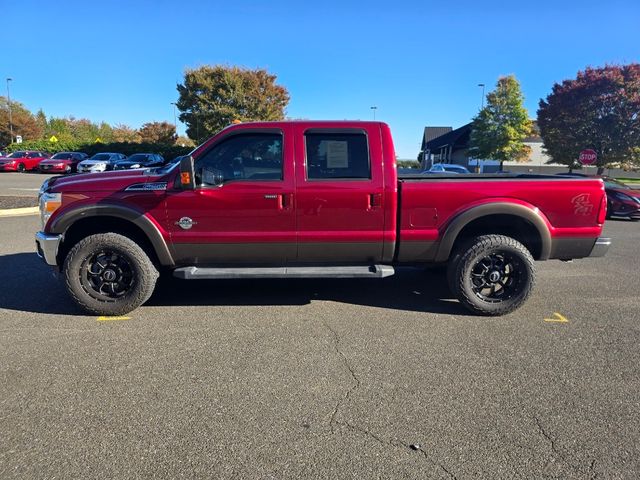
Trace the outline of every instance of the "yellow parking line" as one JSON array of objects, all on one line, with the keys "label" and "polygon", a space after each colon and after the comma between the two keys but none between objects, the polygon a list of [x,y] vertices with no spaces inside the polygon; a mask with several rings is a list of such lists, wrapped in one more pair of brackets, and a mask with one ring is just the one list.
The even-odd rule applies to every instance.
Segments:
[{"label": "yellow parking line", "polygon": [[101,316],[96,319],[100,322],[105,321],[115,321],[130,320],[130,317],[126,316]]},{"label": "yellow parking line", "polygon": [[554,316],[557,318],[550,318],[552,319],[546,318],[543,320],[546,322],[564,323],[568,323],[569,321],[568,319],[559,313],[555,312],[554,311]]}]

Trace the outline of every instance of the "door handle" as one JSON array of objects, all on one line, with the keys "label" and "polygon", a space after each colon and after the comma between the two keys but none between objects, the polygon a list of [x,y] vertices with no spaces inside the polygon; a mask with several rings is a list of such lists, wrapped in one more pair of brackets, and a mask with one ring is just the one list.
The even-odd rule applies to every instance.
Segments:
[{"label": "door handle", "polygon": [[381,194],[377,193],[379,194],[369,194],[368,197],[368,209],[376,208],[381,206],[382,201],[381,200]]},{"label": "door handle", "polygon": [[286,210],[290,209],[293,202],[293,194],[265,194],[263,199],[272,200],[277,200],[277,206],[279,210]]}]

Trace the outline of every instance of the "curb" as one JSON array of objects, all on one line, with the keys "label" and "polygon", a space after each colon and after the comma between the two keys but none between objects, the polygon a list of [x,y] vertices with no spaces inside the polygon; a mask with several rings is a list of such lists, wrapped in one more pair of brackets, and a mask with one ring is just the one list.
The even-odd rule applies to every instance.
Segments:
[{"label": "curb", "polygon": [[22,208],[0,209],[0,217],[12,217],[16,216],[35,215],[39,214],[39,207],[26,207]]}]

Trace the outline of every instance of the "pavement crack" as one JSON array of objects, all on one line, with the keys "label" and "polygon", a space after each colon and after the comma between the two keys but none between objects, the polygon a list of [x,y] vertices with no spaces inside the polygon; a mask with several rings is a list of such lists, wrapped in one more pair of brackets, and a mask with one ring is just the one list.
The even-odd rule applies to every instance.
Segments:
[{"label": "pavement crack", "polygon": [[539,419],[535,416],[534,419],[538,428],[539,433],[548,441],[550,442],[551,450],[555,455],[561,456],[561,454],[557,449],[555,443],[555,442],[551,436],[545,431],[541,424]]},{"label": "pavement crack", "polygon": [[322,323],[331,334],[333,339],[333,346],[336,353],[340,358],[344,366],[349,373],[352,380],[352,385],[345,393],[336,404],[333,410],[329,423],[331,435],[335,433],[336,426],[343,427],[351,431],[365,436],[386,447],[388,446],[416,451],[420,452],[427,462],[446,473],[452,479],[457,480],[457,477],[447,469],[447,467],[433,460],[423,448],[416,444],[412,444],[395,439],[386,439],[365,428],[363,428],[348,422],[338,420],[338,415],[340,410],[349,400],[352,394],[361,386],[361,382],[350,362],[344,354],[340,347],[341,339],[337,332],[325,322]]},{"label": "pavement crack", "polygon": [[[420,446],[416,446],[418,447],[414,449],[420,452],[427,461],[434,466],[438,467],[440,469],[444,472],[451,478],[455,480],[457,480],[457,477],[451,472],[442,464],[439,463],[435,461],[429,457],[427,452]],[[408,448],[411,448],[411,446],[407,445]]]},{"label": "pavement crack", "polygon": [[335,427],[337,424],[337,416],[342,406],[348,402],[350,397],[354,391],[360,387],[361,383],[352,366],[340,348],[341,339],[337,332],[325,322],[323,322],[324,326],[332,334],[334,350],[340,358],[343,364],[349,373],[352,380],[352,384],[342,397],[336,404],[331,416],[329,424],[331,433],[335,433]]},{"label": "pavement crack", "polygon": [[[555,440],[545,430],[542,425],[539,419],[535,416],[533,417],[538,429],[538,432],[549,442],[551,449],[552,456],[559,458],[563,462],[570,467],[575,471],[579,473],[584,474],[584,470],[577,466],[572,463],[566,456],[557,446]],[[592,473],[592,468],[595,464],[595,459],[591,464],[589,468],[590,473]],[[553,462],[552,460],[546,464],[547,466]]]},{"label": "pavement crack", "polygon": [[386,439],[365,428],[346,422],[337,422],[334,424],[344,427],[353,432],[364,435],[385,447],[389,446],[392,447],[406,449],[413,451],[418,451],[428,463],[444,472],[452,479],[457,480],[457,477],[444,465],[433,460],[428,454],[426,450],[419,445],[401,441],[396,439]]}]

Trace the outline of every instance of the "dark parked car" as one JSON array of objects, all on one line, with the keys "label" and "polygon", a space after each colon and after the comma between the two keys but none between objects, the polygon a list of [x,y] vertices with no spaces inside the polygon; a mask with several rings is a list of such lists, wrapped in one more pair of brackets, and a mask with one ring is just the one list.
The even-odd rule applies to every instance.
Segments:
[{"label": "dark parked car", "polygon": [[77,167],[78,163],[88,158],[87,154],[80,152],[58,152],[49,159],[40,162],[39,167],[40,172],[47,173],[52,172],[71,173],[77,171]]},{"label": "dark parked car", "polygon": [[132,155],[125,160],[117,162],[114,167],[114,170],[145,168],[159,167],[165,164],[164,158],[160,154],[146,153],[138,153]]},{"label": "dark parked car", "polygon": [[640,190],[635,190],[623,183],[613,179],[604,177],[605,189],[607,196],[607,207],[608,205],[607,217],[610,218],[614,217],[619,218],[627,218],[635,220],[640,220]]},{"label": "dark parked car", "polygon": [[106,153],[97,153],[90,158],[82,161],[78,164],[77,169],[78,173],[95,173],[113,170],[114,165],[118,162],[127,159],[125,155],[117,153],[104,152]]}]

